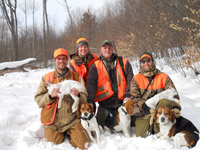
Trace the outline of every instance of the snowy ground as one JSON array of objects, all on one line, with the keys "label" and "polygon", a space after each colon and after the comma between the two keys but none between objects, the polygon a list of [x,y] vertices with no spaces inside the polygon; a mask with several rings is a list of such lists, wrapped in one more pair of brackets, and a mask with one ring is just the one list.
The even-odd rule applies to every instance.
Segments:
[{"label": "snowy ground", "polygon": [[[29,70],[29,72],[23,73],[10,73],[0,76],[0,115],[1,113],[0,122],[0,150],[67,150],[71,150],[75,149],[68,143],[67,138],[62,144],[58,145],[53,145],[55,144],[45,142],[43,135],[43,131],[42,127],[40,123],[40,110],[34,100],[34,96],[42,76],[48,72],[53,69],[42,69],[38,70]],[[101,143],[97,144],[92,144],[89,150],[122,150],[120,149],[129,150],[133,149],[136,150],[142,150],[146,149],[151,150],[170,150],[174,149],[171,142],[158,139],[154,136],[150,136],[146,138],[136,138],[134,134],[132,138],[127,138],[121,133],[116,133],[112,134],[108,132],[103,132],[101,136]],[[200,131],[200,84],[195,81],[192,77],[188,78],[183,78],[180,74],[172,72],[171,68],[165,67],[164,72],[168,73],[174,82],[180,95],[182,108],[182,115],[192,121]],[[198,142],[196,147],[191,150],[200,150],[200,142]],[[189,148],[184,147],[184,150]],[[135,131],[133,127],[132,132]],[[138,72],[134,72],[135,75]]]}]

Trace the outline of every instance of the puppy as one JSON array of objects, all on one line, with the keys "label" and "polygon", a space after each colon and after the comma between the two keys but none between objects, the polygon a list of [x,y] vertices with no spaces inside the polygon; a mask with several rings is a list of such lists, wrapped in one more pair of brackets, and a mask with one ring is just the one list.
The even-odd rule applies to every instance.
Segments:
[{"label": "puppy", "polygon": [[74,102],[72,106],[72,112],[74,113],[77,109],[79,102],[79,97],[77,96],[72,95],[70,92],[73,88],[75,88],[80,92],[84,91],[82,86],[78,81],[72,80],[65,80],[62,82],[58,82],[60,83],[54,84],[48,83],[47,86],[48,92],[51,96],[51,94],[55,88],[58,89],[59,89],[60,93],[57,95],[59,96],[58,107],[59,108],[61,107],[61,103],[64,96],[65,95],[70,94],[70,95],[74,100]]},{"label": "puppy", "polygon": [[114,131],[123,131],[124,135],[127,137],[131,137],[130,131],[131,115],[133,115],[134,111],[134,107],[135,103],[133,100],[129,100],[124,103],[118,108],[117,121],[116,120],[117,124],[113,127],[114,129]]},{"label": "puppy", "polygon": [[159,123],[160,127],[160,132],[156,135],[161,139],[169,139],[173,140],[175,148],[179,148],[178,149],[183,146],[194,147],[199,139],[199,133],[198,129],[194,126],[192,122],[181,116],[179,118],[175,118],[174,113],[170,108],[166,107],[161,107],[156,111],[155,118],[158,123]]},{"label": "puppy", "polygon": [[[77,116],[80,117],[81,121],[81,123],[83,127],[87,132],[92,142],[99,143],[100,143],[100,132],[98,124],[96,118],[94,114],[94,112],[92,104],[87,103],[83,103],[79,105],[77,112]],[[93,130],[96,134],[96,139],[93,137],[92,132]]]}]

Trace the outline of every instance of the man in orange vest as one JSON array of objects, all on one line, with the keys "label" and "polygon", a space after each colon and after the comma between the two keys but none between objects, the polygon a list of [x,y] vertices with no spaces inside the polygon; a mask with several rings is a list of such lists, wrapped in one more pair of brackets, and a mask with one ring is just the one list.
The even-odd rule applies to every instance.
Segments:
[{"label": "man in orange vest", "polygon": [[81,125],[80,121],[77,117],[76,113],[72,113],[72,105],[74,101],[72,97],[68,94],[63,97],[60,108],[57,107],[59,98],[58,97],[59,89],[54,89],[51,95],[48,92],[47,87],[47,83],[55,84],[61,82],[65,80],[74,80],[79,81],[82,85],[84,90],[81,92],[74,88],[71,90],[71,94],[78,99],[80,104],[87,101],[87,94],[84,82],[82,78],[79,74],[71,71],[67,68],[68,60],[68,54],[66,50],[62,48],[54,50],[54,62],[56,66],[55,70],[46,74],[43,76],[35,96],[35,100],[40,108],[42,108],[41,113],[41,121],[44,127],[44,136],[47,142],[52,142],[56,144],[59,144],[63,142],[67,134],[69,138],[69,141],[73,147],[83,149],[88,148],[84,146],[90,142],[88,135]]},{"label": "man in orange vest", "polygon": [[113,53],[114,49],[112,44],[109,40],[105,40],[102,44],[101,48],[100,49],[101,55],[97,61],[92,65],[90,69],[86,86],[88,94],[88,102],[93,104],[94,108],[95,107],[95,103],[96,101],[99,105],[97,115],[97,120],[99,124],[103,127],[106,126],[112,129],[112,128],[116,123],[116,116],[118,108],[122,105],[123,101],[125,101],[130,98],[129,87],[130,89],[130,82],[133,76],[133,73],[132,68],[129,62],[124,58],[118,56],[117,54]]},{"label": "man in orange vest", "polygon": [[70,68],[71,70],[76,72],[80,74],[83,78],[86,84],[86,82],[88,77],[88,73],[91,66],[98,58],[98,56],[97,55],[90,52],[89,49],[88,40],[85,38],[79,38],[76,43],[78,51],[75,53],[70,55],[70,60],[71,58],[70,64]]},{"label": "man in orange vest", "polygon": [[[167,74],[162,72],[156,68],[155,62],[153,58],[151,53],[147,52],[145,52],[140,55],[140,69],[139,73],[135,75],[131,81],[130,89],[131,99],[133,99],[137,104],[135,108],[135,111],[134,116],[136,116],[136,118],[131,117],[133,118],[131,119],[135,119],[135,132],[136,136],[145,137],[148,135],[159,131],[159,125],[154,122],[150,121],[151,116],[150,111],[151,110],[152,114],[154,111],[148,107],[145,103],[145,101],[157,94],[170,88],[174,88],[176,90],[175,86],[170,78]],[[157,108],[165,106],[172,108],[176,111],[177,115],[176,117],[179,117],[180,112],[181,108],[179,104],[173,101],[173,102],[167,99],[161,99],[157,105]],[[174,96],[178,99],[180,99],[179,98],[178,94]]]}]

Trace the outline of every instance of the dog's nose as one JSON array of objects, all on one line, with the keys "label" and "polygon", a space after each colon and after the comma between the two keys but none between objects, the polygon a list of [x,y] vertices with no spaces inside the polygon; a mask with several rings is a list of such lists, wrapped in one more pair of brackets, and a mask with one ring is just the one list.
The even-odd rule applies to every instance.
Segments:
[{"label": "dog's nose", "polygon": [[161,122],[164,122],[165,120],[165,118],[163,117],[161,117]]},{"label": "dog's nose", "polygon": [[87,111],[86,113],[85,111],[84,116],[86,116],[87,118],[88,114]]}]

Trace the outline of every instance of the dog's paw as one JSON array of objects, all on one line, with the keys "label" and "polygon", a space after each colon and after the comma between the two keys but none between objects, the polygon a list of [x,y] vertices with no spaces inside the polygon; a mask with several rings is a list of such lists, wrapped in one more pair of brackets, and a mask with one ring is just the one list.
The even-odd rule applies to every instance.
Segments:
[{"label": "dog's paw", "polygon": [[156,137],[159,138],[163,135],[159,132],[160,133],[155,134]]}]

